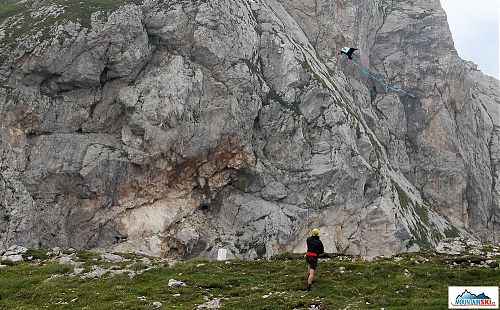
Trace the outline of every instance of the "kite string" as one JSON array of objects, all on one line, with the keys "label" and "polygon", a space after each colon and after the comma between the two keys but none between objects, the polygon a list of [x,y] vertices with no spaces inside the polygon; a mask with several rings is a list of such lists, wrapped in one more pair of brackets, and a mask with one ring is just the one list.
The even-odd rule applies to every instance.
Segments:
[{"label": "kite string", "polygon": [[391,91],[403,93],[410,96],[410,97],[415,98],[416,96],[392,85],[385,82],[378,77],[379,76],[374,75],[367,69],[358,64],[354,59],[351,59],[351,61],[359,70],[361,72],[365,75],[382,84],[386,89],[387,90],[391,90]]}]

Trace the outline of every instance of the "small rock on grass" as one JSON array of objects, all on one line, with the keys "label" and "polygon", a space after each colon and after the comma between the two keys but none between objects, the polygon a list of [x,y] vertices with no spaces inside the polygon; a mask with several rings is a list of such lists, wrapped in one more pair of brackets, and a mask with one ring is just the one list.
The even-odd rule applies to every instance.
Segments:
[{"label": "small rock on grass", "polygon": [[4,260],[9,260],[13,262],[18,262],[23,261],[22,255],[17,254],[13,255],[6,255],[4,254],[1,258]]},{"label": "small rock on grass", "polygon": [[219,309],[220,307],[220,300],[219,298],[215,298],[203,304],[197,306],[197,309],[203,309],[201,308],[212,309]]},{"label": "small rock on grass", "polygon": [[78,265],[77,264],[77,263],[73,261],[70,257],[66,256],[63,256],[59,258],[59,264]]},{"label": "small rock on grass", "polygon": [[101,255],[101,258],[106,261],[111,262],[121,262],[125,259],[124,258],[118,255],[113,254],[109,253],[105,253]]},{"label": "small rock on grass", "polygon": [[152,264],[150,259],[146,257],[144,257],[140,260],[146,267],[150,267]]},{"label": "small rock on grass", "polygon": [[105,269],[97,266],[93,266],[91,271],[82,275],[81,277],[82,279],[99,278],[101,277],[109,271]]},{"label": "small rock on grass", "polygon": [[170,279],[168,283],[168,286],[173,287],[175,287],[186,286],[184,282],[173,279]]},{"label": "small rock on grass", "polygon": [[12,245],[14,246],[9,247],[6,253],[9,252],[17,254],[25,254],[28,250],[28,248],[16,245]]},{"label": "small rock on grass", "polygon": [[157,308],[160,308],[162,305],[162,303],[158,301],[154,302],[153,301],[153,306]]},{"label": "small rock on grass", "polygon": [[54,247],[51,251],[46,254],[48,256],[59,256],[61,253],[61,249],[58,247]]}]

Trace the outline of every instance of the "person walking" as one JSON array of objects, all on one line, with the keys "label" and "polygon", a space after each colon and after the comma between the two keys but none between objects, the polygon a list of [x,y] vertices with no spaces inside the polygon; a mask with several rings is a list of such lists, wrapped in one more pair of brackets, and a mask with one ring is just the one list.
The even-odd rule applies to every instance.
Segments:
[{"label": "person walking", "polygon": [[319,233],[318,229],[314,228],[312,231],[312,235],[306,240],[307,246],[307,251],[305,257],[307,264],[308,262],[307,282],[307,286],[306,290],[309,291],[311,290],[311,287],[314,280],[314,274],[317,267],[319,255],[324,253],[324,247],[318,235]]}]

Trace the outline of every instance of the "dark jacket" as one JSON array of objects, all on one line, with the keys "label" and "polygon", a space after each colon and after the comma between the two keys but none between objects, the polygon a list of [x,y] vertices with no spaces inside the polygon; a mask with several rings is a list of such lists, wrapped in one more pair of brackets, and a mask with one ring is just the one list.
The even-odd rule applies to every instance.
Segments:
[{"label": "dark jacket", "polygon": [[312,236],[308,238],[307,239],[307,252],[310,253],[323,254],[324,252],[324,247],[318,236]]}]

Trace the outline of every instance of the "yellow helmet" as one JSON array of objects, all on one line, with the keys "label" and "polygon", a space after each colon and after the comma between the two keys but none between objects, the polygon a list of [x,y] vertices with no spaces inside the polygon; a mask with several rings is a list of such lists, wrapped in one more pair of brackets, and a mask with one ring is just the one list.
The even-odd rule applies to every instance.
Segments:
[{"label": "yellow helmet", "polygon": [[315,229],[312,229],[312,234],[313,236],[317,236],[319,232],[317,228],[313,228]]}]

